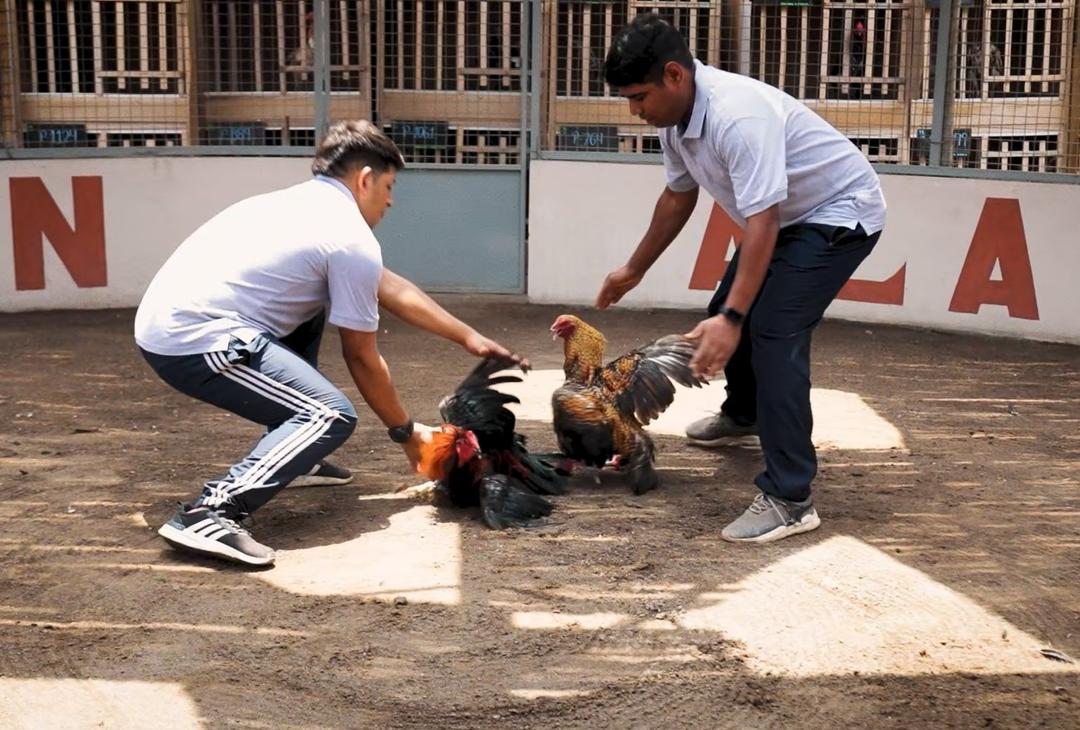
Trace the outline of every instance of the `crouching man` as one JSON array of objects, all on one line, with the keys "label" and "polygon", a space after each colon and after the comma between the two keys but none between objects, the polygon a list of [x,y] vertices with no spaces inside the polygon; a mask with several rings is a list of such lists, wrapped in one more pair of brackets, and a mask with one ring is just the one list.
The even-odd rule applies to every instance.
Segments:
[{"label": "crouching man", "polygon": [[358,415],[347,397],[317,369],[317,355],[325,321],[337,326],[347,367],[363,398],[388,429],[388,437],[401,446],[414,471],[426,427],[414,423],[403,406],[377,345],[379,305],[407,322],[456,343],[473,355],[521,358],[451,315],[411,282],[383,267],[380,246],[372,232],[392,203],[393,185],[405,162],[393,142],[369,122],[357,121],[335,124],[316,150],[312,180],[235,203],[209,220],[181,244],[152,280],[136,314],[135,339],[146,361],[164,381],[181,392],[265,426],[267,430],[252,450],[226,472],[207,480],[198,496],[182,505],[158,533],[175,547],[251,565],[272,564],[275,551],[255,540],[239,523],[290,483],[339,484],[352,480],[349,472],[324,460],[353,433]]}]

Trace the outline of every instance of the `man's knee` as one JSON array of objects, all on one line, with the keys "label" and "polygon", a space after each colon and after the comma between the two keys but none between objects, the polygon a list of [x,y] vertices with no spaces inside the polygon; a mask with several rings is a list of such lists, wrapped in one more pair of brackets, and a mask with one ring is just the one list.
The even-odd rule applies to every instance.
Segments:
[{"label": "man's knee", "polygon": [[804,303],[779,303],[770,297],[758,303],[747,323],[747,332],[755,348],[759,345],[775,349],[796,349],[809,340],[815,327],[820,322],[821,316],[807,310]]},{"label": "man's knee", "polygon": [[356,410],[352,403],[342,395],[340,399],[336,399],[330,406],[333,412],[333,418],[330,429],[333,436],[341,442],[347,440],[355,430],[358,419]]}]

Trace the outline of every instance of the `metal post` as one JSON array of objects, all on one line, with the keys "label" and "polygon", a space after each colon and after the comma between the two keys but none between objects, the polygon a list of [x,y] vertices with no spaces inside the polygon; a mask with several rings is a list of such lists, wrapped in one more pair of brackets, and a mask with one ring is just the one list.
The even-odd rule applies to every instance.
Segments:
[{"label": "metal post", "polygon": [[519,186],[519,241],[520,261],[518,285],[521,292],[525,292],[527,271],[527,220],[529,163],[536,146],[536,135],[535,128],[537,121],[534,115],[537,105],[534,100],[535,92],[534,82],[536,70],[536,48],[533,44],[536,34],[535,14],[540,0],[521,0],[520,48],[522,53],[519,62],[520,113],[519,134],[519,152],[518,159],[520,175]]},{"label": "metal post", "polygon": [[[7,75],[6,84],[0,79],[0,95],[4,96],[3,101],[9,101],[9,113],[10,129],[6,129],[7,139],[0,138],[0,147],[16,148],[22,146],[21,93],[21,80],[20,66],[21,60],[19,54],[17,15],[15,3],[0,3],[0,21],[4,26],[0,33],[7,41]],[[0,101],[0,113],[3,113],[4,104]],[[0,136],[6,130],[0,129]],[[0,60],[0,68],[4,61]]]},{"label": "metal post", "polygon": [[529,87],[531,82],[532,59],[530,50],[531,4],[530,0],[521,0],[520,10],[521,14],[520,35],[519,41],[521,52],[518,62],[520,100],[519,111],[519,157],[522,167],[526,166],[525,160],[529,156],[532,145],[529,133],[531,128]]},{"label": "metal post", "polygon": [[[1064,34],[1070,39],[1072,51],[1066,64],[1066,79],[1072,80],[1066,94],[1064,107],[1067,121],[1064,126],[1064,144],[1059,147],[1065,151],[1063,158],[1064,164],[1059,164],[1058,172],[1080,173],[1080,12],[1080,8],[1074,6],[1071,33]],[[1065,27],[1069,31],[1069,23]]]},{"label": "metal post", "polygon": [[531,42],[529,46],[529,65],[531,81],[530,86],[530,156],[535,159],[538,155],[540,150],[541,130],[541,98],[543,61],[541,32],[542,22],[542,0],[530,0],[531,18],[530,22],[531,36]]},{"label": "metal post", "polygon": [[203,86],[200,77],[200,56],[197,45],[202,33],[202,23],[199,4],[192,3],[181,9],[186,12],[187,22],[181,32],[186,33],[183,52],[184,83],[187,99],[187,146],[200,145],[202,134],[201,113]]},{"label": "metal post", "polygon": [[[738,14],[740,31],[738,41],[738,73],[745,76],[750,76],[750,57],[752,22],[752,15],[758,8],[753,4],[747,3],[738,5]],[[779,8],[782,13],[783,8]]]},{"label": "metal post", "polygon": [[944,143],[947,128],[951,125],[949,120],[954,87],[951,82],[952,58],[952,41],[955,22],[955,11],[959,4],[954,4],[954,0],[940,0],[939,21],[936,45],[934,99],[930,147],[929,164],[933,166],[942,166],[944,149],[951,146]]},{"label": "metal post", "polygon": [[314,67],[314,94],[316,143],[326,135],[330,121],[330,112],[329,108],[330,98],[329,45],[330,32],[329,13],[329,0],[314,0],[313,13],[314,35],[313,63]]}]

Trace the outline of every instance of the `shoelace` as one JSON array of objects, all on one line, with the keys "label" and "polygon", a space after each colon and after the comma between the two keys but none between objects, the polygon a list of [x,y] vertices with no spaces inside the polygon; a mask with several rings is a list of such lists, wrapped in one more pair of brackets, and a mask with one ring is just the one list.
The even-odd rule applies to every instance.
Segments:
[{"label": "shoelace", "polygon": [[251,535],[245,528],[241,527],[237,521],[220,513],[214,513],[217,521],[225,527],[238,534]]},{"label": "shoelace", "polygon": [[780,508],[778,504],[763,493],[759,493],[754,499],[747,510],[754,514],[761,514],[765,512],[770,508],[775,510],[783,523],[788,524],[793,522],[792,517]]},{"label": "shoelace", "polygon": [[774,503],[766,497],[765,493],[759,493],[754,499],[748,509],[752,514],[760,514],[771,508],[775,508]]},{"label": "shoelace", "polygon": [[230,494],[224,489],[228,485],[224,482],[218,481],[208,483],[204,488],[204,492],[210,492],[203,497],[211,501],[212,504],[220,504],[230,501]]}]

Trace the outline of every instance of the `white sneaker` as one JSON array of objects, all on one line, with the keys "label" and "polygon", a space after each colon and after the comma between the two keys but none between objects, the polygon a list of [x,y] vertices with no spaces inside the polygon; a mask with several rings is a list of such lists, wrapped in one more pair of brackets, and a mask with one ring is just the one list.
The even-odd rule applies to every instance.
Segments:
[{"label": "white sneaker", "polygon": [[743,426],[739,424],[725,413],[719,412],[692,422],[686,428],[686,435],[692,444],[705,447],[731,445],[741,441],[747,441],[757,437],[758,430],[756,425]]},{"label": "white sneaker", "polygon": [[170,520],[159,528],[158,534],[174,547],[243,564],[262,566],[272,564],[275,559],[275,552],[270,548],[257,542],[246,529],[224,513],[204,506],[191,507],[181,504]]},{"label": "white sneaker", "polygon": [[798,503],[759,493],[742,515],[724,528],[721,534],[724,539],[731,542],[767,543],[816,529],[820,524],[820,519],[813,505],[812,497]]}]

